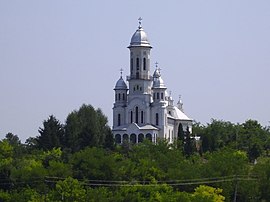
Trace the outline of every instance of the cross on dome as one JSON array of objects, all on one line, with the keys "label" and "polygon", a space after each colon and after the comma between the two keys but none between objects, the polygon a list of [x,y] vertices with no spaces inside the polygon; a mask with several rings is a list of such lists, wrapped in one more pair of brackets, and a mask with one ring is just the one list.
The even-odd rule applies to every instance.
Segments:
[{"label": "cross on dome", "polygon": [[122,78],[122,74],[124,70],[123,69],[122,67],[120,70],[120,73]]},{"label": "cross on dome", "polygon": [[142,19],[143,21],[142,17],[140,17],[138,18],[139,24],[139,28],[143,27],[141,25]]},{"label": "cross on dome", "polygon": [[156,67],[156,71],[157,69],[160,73],[161,70],[162,69],[158,67],[158,62],[155,62]]}]

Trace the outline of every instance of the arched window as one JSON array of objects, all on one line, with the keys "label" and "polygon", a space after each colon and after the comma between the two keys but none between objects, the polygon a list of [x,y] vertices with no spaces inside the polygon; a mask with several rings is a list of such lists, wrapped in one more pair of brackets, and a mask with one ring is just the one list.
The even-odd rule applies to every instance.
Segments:
[{"label": "arched window", "polygon": [[146,139],[148,139],[151,143],[152,141],[152,136],[149,132],[147,135],[146,133]]},{"label": "arched window", "polygon": [[141,111],[141,123],[144,123],[144,113],[145,112]]},{"label": "arched window", "polygon": [[139,111],[137,106],[135,109],[135,121],[138,125],[139,120],[138,122],[139,116]]},{"label": "arched window", "polygon": [[156,113],[156,118],[155,116],[156,120],[156,125],[159,125],[159,115],[160,114]]},{"label": "arched window", "polygon": [[121,100],[121,94],[119,92],[118,96],[118,100]]},{"label": "arched window", "polygon": [[139,69],[139,58],[136,58],[136,65],[138,71]]},{"label": "arched window", "polygon": [[122,125],[121,124],[121,114],[118,114],[118,126]]},{"label": "arched window", "polygon": [[133,111],[131,111],[130,116],[130,122],[133,123]]},{"label": "arched window", "polygon": [[115,137],[115,141],[117,144],[121,144],[121,135],[120,134],[116,134]]},{"label": "arched window", "polygon": [[130,63],[131,67],[131,71],[133,71],[133,59],[132,57]]},{"label": "arched window", "polygon": [[146,58],[143,58],[143,69],[146,70]]},{"label": "arched window", "polygon": [[139,143],[143,142],[144,136],[143,134],[139,134],[138,139],[138,143]]},{"label": "arched window", "polygon": [[129,140],[129,138],[127,134],[124,134],[123,137],[123,143],[125,143],[126,141],[126,144]]},{"label": "arched window", "polygon": [[134,144],[136,144],[137,140],[137,138],[136,134],[131,134],[130,137],[130,142]]}]

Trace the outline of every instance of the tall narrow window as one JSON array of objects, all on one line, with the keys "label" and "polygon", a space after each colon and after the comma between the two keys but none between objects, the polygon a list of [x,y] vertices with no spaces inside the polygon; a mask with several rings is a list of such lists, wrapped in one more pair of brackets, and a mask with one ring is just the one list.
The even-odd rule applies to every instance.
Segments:
[{"label": "tall narrow window", "polygon": [[118,100],[121,100],[121,94],[119,92],[118,96]]},{"label": "tall narrow window", "polygon": [[139,58],[136,58],[136,65],[138,71],[139,69]]},{"label": "tall narrow window", "polygon": [[133,111],[131,111],[130,116],[130,122],[133,123]]},{"label": "tall narrow window", "polygon": [[153,94],[153,98],[155,101],[155,97],[156,93]]},{"label": "tall narrow window", "polygon": [[125,100],[125,93],[123,93],[123,100]]},{"label": "tall narrow window", "polygon": [[118,114],[118,126],[122,125],[121,124],[121,114]]},{"label": "tall narrow window", "polygon": [[144,123],[144,115],[142,110],[141,113],[141,123]]},{"label": "tall narrow window", "polygon": [[159,101],[159,93],[157,93],[157,98]]},{"label": "tall narrow window", "polygon": [[161,97],[162,101],[164,97],[163,94],[164,93],[161,93]]},{"label": "tall narrow window", "polygon": [[131,71],[133,71],[133,59],[132,57],[130,63]]},{"label": "tall narrow window", "polygon": [[146,70],[146,58],[143,58],[143,69]]},{"label": "tall narrow window", "polygon": [[138,108],[137,106],[135,109],[135,121],[138,125],[138,120],[139,116],[138,118],[139,113]]},{"label": "tall narrow window", "polygon": [[156,125],[159,125],[159,115],[160,114],[156,113]]}]

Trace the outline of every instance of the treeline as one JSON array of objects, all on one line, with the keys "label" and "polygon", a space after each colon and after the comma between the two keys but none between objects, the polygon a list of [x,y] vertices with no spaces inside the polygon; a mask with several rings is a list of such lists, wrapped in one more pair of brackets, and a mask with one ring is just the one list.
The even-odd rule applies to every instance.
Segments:
[{"label": "treeline", "polygon": [[[132,145],[127,142],[122,145],[115,145],[111,131],[107,124],[107,119],[100,110],[95,110],[91,105],[84,105],[77,111],[73,111],[68,115],[65,124],[61,124],[54,116],[50,116],[39,130],[39,136],[27,140],[23,145],[17,136],[10,133],[0,142],[0,201],[140,201],[181,201],[185,202],[212,201],[269,201],[270,197],[270,169],[269,146],[270,133],[269,128],[262,127],[257,121],[249,120],[242,124],[234,124],[227,122],[214,120],[205,126],[197,123],[193,127],[193,134],[179,130],[179,139],[171,146],[164,140],[159,140],[156,145],[146,141],[137,145]],[[194,138],[195,134],[200,140]]]}]

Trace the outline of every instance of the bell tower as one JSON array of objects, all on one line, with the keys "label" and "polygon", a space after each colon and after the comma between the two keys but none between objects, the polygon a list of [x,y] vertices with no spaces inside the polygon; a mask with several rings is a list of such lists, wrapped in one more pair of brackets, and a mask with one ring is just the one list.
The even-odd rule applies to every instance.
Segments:
[{"label": "bell tower", "polygon": [[134,34],[133,35],[131,39],[130,45],[128,47],[130,51],[130,76],[128,77],[129,85],[129,93],[132,97],[133,94],[150,94],[151,92],[151,87],[150,89],[151,84],[150,67],[150,51],[152,47],[151,47],[146,34],[143,29],[141,25],[142,18],[139,18],[139,24],[138,28]]}]

